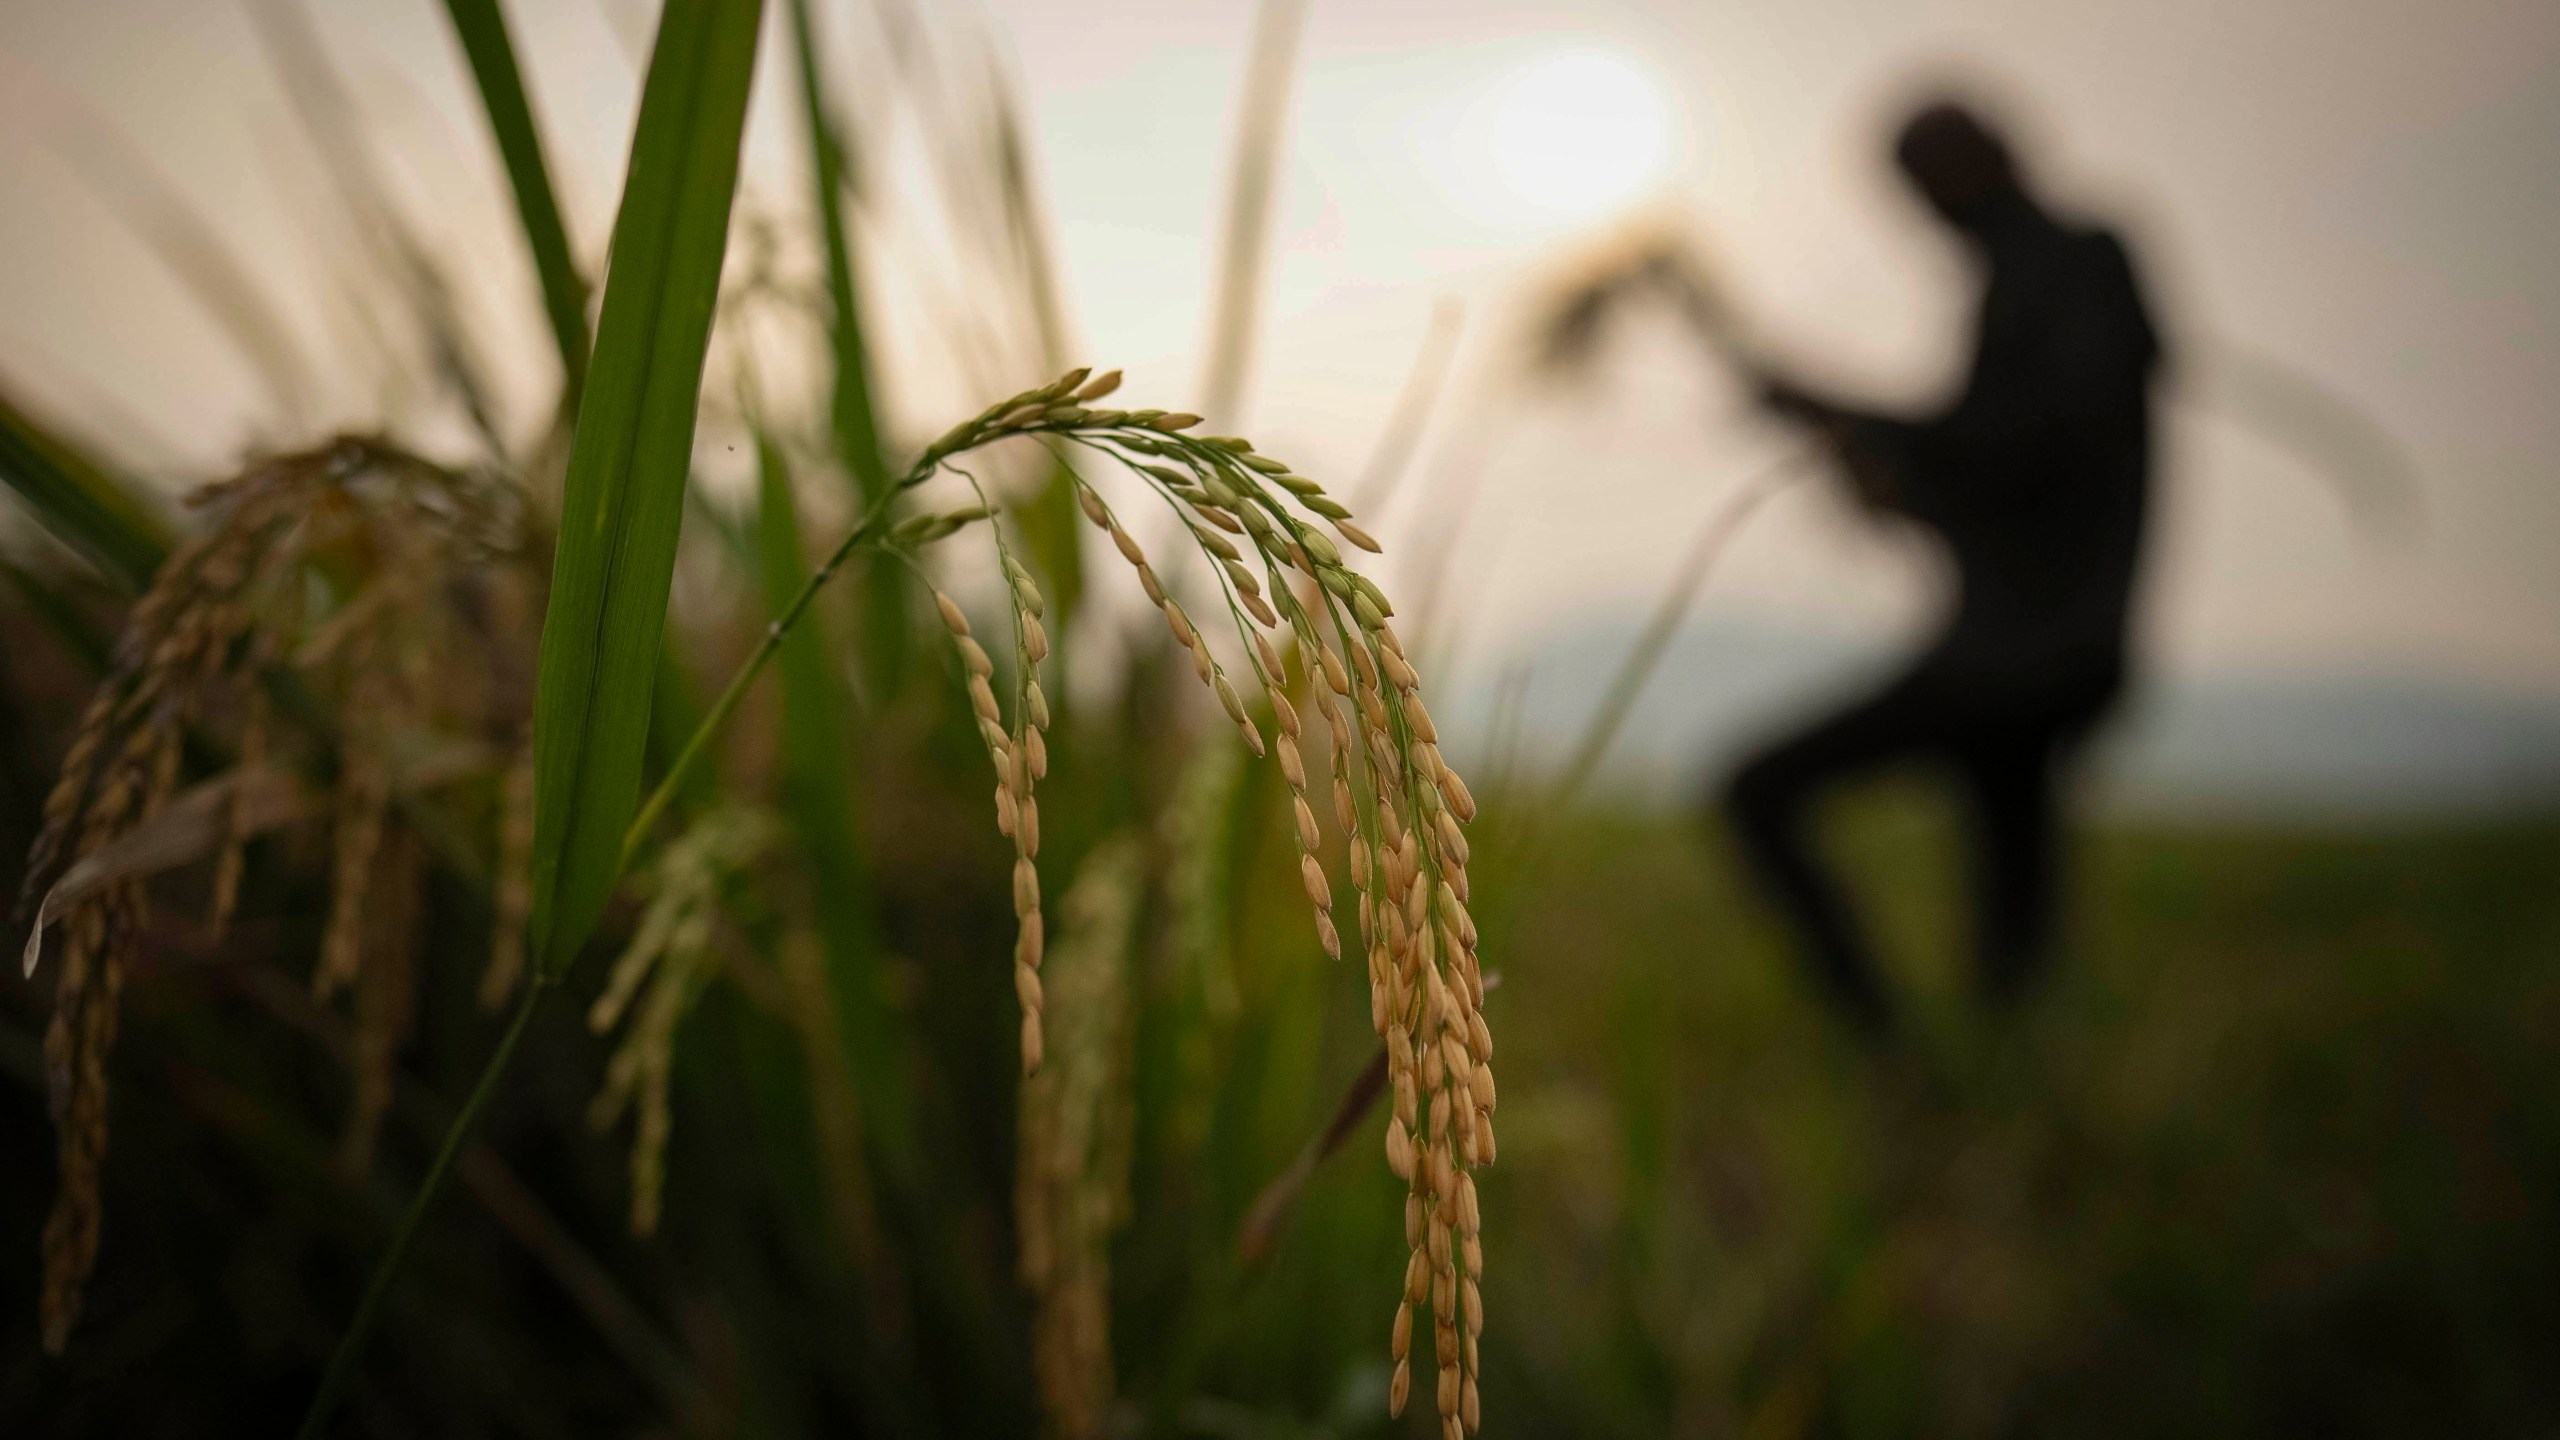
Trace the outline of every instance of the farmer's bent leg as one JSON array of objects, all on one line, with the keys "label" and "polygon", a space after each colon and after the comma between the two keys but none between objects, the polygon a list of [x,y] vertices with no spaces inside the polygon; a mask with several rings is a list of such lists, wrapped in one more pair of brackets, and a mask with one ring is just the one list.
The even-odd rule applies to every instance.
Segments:
[{"label": "farmer's bent leg", "polygon": [[1977,985],[1993,1003],[2009,1003],[2022,996],[2051,960],[2061,902],[2063,825],[2059,810],[2056,739],[2046,727],[2022,726],[1992,728],[1968,738],[1956,757],[1971,800],[1972,839],[1970,869]]},{"label": "farmer's bent leg", "polygon": [[1928,706],[1904,686],[1896,686],[1758,755],[1738,770],[1724,790],[1722,802],[1756,880],[1791,932],[1826,997],[1870,1038],[1884,1038],[1892,1029],[1892,1007],[1847,898],[1819,856],[1814,833],[1817,802],[1840,779],[1932,744],[1936,727]]}]

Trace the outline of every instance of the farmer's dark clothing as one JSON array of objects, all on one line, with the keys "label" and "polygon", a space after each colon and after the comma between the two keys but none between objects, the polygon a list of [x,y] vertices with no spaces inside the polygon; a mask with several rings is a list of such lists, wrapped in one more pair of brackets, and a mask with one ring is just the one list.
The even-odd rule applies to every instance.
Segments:
[{"label": "farmer's dark clothing", "polygon": [[1978,981],[1995,997],[2016,993],[2050,949],[2059,881],[2058,770],[2115,700],[2125,681],[2128,613],[2144,528],[2151,453],[2149,385],[2161,353],[2125,248],[2110,234],[2062,226],[2022,196],[2003,196],[1969,227],[1988,266],[1972,367],[1959,399],[1939,416],[1914,421],[1843,413],[1839,435],[1870,499],[1931,531],[1950,551],[1959,584],[1949,621],[1916,662],[1879,692],[1756,757],[1733,778],[1724,800],[1757,875],[1792,927],[1829,995],[1871,1032],[1890,1028],[1890,1006],[1847,902],[1813,851],[1813,802],[1838,780],[1894,762],[1920,760],[1951,768],[1971,802]]}]

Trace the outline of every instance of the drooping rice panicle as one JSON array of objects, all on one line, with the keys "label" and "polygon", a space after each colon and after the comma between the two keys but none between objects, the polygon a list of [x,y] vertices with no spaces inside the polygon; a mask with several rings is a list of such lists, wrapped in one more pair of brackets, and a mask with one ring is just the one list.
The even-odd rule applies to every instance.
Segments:
[{"label": "drooping rice panicle", "polygon": [[944,591],[933,590],[935,606],[961,662],[975,719],[997,775],[994,801],[998,831],[1013,842],[1012,894],[1017,926],[1013,966],[1020,1021],[1020,1055],[1024,1074],[1037,1072],[1044,1056],[1043,997],[1039,974],[1045,943],[1037,864],[1041,828],[1035,786],[1048,770],[1045,734],[1050,715],[1036,669],[1050,649],[1042,619],[1046,604],[1030,574],[1005,547],[997,529],[998,559],[1006,582],[1015,636],[1014,719],[1010,728],[992,690],[994,666],[958,603]]},{"label": "drooping rice panicle", "polygon": [[759,812],[731,807],[713,811],[664,849],[654,866],[655,892],[587,1017],[590,1029],[602,1035],[629,1019],[588,1115],[593,1128],[607,1130],[636,1106],[631,1168],[631,1228],[636,1235],[653,1233],[662,1211],[667,1146],[671,1135],[670,1089],[675,1033],[718,962],[715,947],[723,887],[771,846],[776,828]]},{"label": "drooping rice panicle", "polygon": [[[1209,559],[1272,706],[1300,842],[1302,875],[1328,951],[1338,953],[1315,813],[1307,800],[1300,723],[1277,655],[1256,627],[1287,627],[1311,666],[1309,690],[1331,733],[1333,808],[1349,847],[1376,1025],[1386,1043],[1397,1103],[1386,1136],[1390,1164],[1407,1183],[1408,1277],[1392,1335],[1391,1409],[1400,1414],[1410,1390],[1413,1307],[1429,1305],[1436,1367],[1435,1402],[1447,1435],[1471,1434],[1480,1422],[1481,1218],[1471,1169],[1493,1162],[1495,1095],[1463,829],[1476,807],[1463,781],[1444,760],[1416,670],[1389,622],[1394,609],[1373,581],[1346,566],[1335,544],[1272,491],[1276,489],[1362,550],[1378,546],[1321,488],[1237,439],[1187,435],[1197,416],[1091,410],[1069,398],[1082,373],[999,405],[937,442],[949,454],[1001,433],[1047,433],[1114,455],[1183,511],[1184,531]],[[1075,492],[1087,518],[1110,538],[1202,680],[1259,754],[1263,738],[1189,612],[1169,594],[1139,543],[1090,483]],[[1234,537],[1242,537],[1265,562],[1270,582],[1257,584]],[[1304,577],[1304,594],[1282,572]]]},{"label": "drooping rice panicle", "polygon": [[[215,521],[165,562],[140,600],[67,754],[30,858],[21,906],[34,921],[28,964],[41,954],[48,917],[64,934],[45,1055],[60,1121],[60,1184],[45,1234],[44,1344],[57,1353],[68,1338],[98,1243],[98,1180],[108,1135],[107,1056],[115,1040],[122,984],[149,918],[141,879],[121,879],[67,901],[57,917],[38,903],[71,863],[98,854],[155,818],[175,787],[182,749],[197,735],[233,752],[236,778],[260,771],[274,746],[268,686],[319,677],[340,699],[327,721],[339,773],[332,910],[314,983],[325,992],[357,982],[356,1094],[344,1154],[361,1160],[388,1099],[392,1060],[406,1027],[415,923],[392,921],[415,908],[379,886],[408,886],[416,852],[397,831],[389,745],[397,732],[429,718],[419,673],[459,653],[465,632],[445,594],[415,577],[468,572],[489,563],[513,523],[514,509],[486,479],[443,469],[376,440],[352,437],[258,462],[190,498]],[[246,829],[234,807],[213,846],[211,927],[218,936],[236,906]],[[317,626],[305,627],[312,594],[338,592],[338,604]],[[368,945],[368,913],[388,927]]]}]

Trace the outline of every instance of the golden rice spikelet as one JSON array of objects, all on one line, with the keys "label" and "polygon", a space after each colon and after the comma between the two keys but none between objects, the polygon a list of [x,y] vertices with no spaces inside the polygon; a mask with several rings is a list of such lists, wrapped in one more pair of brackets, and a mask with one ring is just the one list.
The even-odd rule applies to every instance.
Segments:
[{"label": "golden rice spikelet", "polygon": [[[1392,1102],[1385,1143],[1389,1165],[1406,1184],[1408,1267],[1391,1333],[1390,1411],[1401,1413],[1413,1386],[1415,1322],[1429,1316],[1432,1390],[1443,1436],[1462,1437],[1480,1427],[1477,1338],[1483,1324],[1481,1217],[1472,1170],[1493,1160],[1494,1085],[1464,831],[1476,802],[1444,757],[1419,676],[1391,623],[1396,611],[1380,586],[1344,563],[1345,547],[1376,553],[1380,546],[1324,488],[1241,439],[1193,434],[1197,415],[1093,408],[1118,382],[1076,370],[1049,385],[997,403],[935,443],[914,473],[919,480],[951,454],[1005,434],[1044,432],[1110,455],[1175,511],[1251,658],[1276,730],[1268,744],[1287,784],[1302,880],[1326,951],[1341,953],[1299,710],[1282,657],[1262,632],[1287,628],[1329,739],[1326,781],[1334,824],[1344,838],[1373,1023],[1386,1047]],[[1027,676],[1048,649],[1035,590],[1008,557],[1005,574],[1016,587],[1018,702],[1009,731],[992,693],[992,667],[952,608],[938,599],[968,674],[970,698],[999,775],[998,824],[1016,840],[1017,991],[1024,1007],[1026,1059],[1036,1062],[1040,1011],[1037,811],[1029,789],[1045,768],[1046,700]],[[1221,712],[1257,754],[1267,750],[1243,690],[1214,656],[1196,615],[1170,594],[1140,544],[1092,484],[1078,477],[1071,492],[1088,520],[1107,535]]]},{"label": "golden rice spikelet", "polygon": [[594,1129],[609,1130],[627,1112],[636,1111],[631,1158],[631,1228],[636,1235],[653,1233],[662,1212],[666,1156],[671,1134],[671,1083],[675,1034],[718,963],[716,948],[722,888],[770,847],[776,828],[758,812],[726,807],[710,813],[669,844],[654,863],[654,893],[587,1017],[590,1029],[600,1034],[621,1026],[623,1032],[587,1116]]},{"label": "golden rice spikelet", "polygon": [[[1036,679],[1036,667],[1047,654],[1047,639],[1038,617],[1044,604],[1029,574],[1000,547],[1000,555],[1015,613],[1017,645],[1016,656],[1015,734],[1018,762],[1004,772],[1004,785],[1014,801],[1016,820],[1011,832],[1016,852],[1015,902],[1017,929],[1014,963],[1017,1000],[1021,1014],[1020,1058],[1025,1076],[1037,1073],[1046,1059],[1045,993],[1039,977],[1044,951],[1044,930],[1035,861],[1040,847],[1039,811],[1033,786],[1046,770],[1044,730],[1048,719],[1046,701]],[[1104,394],[1117,383],[1117,371],[1096,382]]]},{"label": "golden rice spikelet", "polygon": [[[1045,1058],[1045,989],[1039,975],[1045,948],[1037,858],[1041,834],[1035,786],[1047,771],[1045,731],[1051,716],[1036,670],[1050,650],[1042,618],[1046,603],[1028,570],[1008,551],[1000,527],[994,540],[1011,604],[1015,640],[1013,716],[1009,725],[993,691],[994,665],[955,599],[936,589],[933,599],[966,676],[965,686],[997,777],[994,798],[997,828],[1014,845],[1012,895],[1017,927],[1013,958],[1015,992],[1020,1013],[1019,1051],[1023,1075],[1037,1074]],[[1096,523],[1111,531],[1123,554],[1144,571],[1143,551],[1111,519],[1106,508],[1079,491],[1079,502]],[[1079,398],[1096,399],[1118,383],[1116,371],[1086,385]],[[1039,413],[1055,421],[1062,413],[1045,409]]]},{"label": "golden rice spikelet", "polygon": [[[1466,886],[1462,813],[1440,777],[1445,770],[1416,673],[1383,623],[1348,644],[1345,686],[1361,743],[1336,747],[1369,759],[1379,851],[1354,872],[1363,887],[1363,913],[1379,915],[1383,931],[1372,968],[1372,1017],[1385,1029],[1395,1110],[1389,1122],[1391,1167],[1409,1184],[1409,1303],[1430,1299],[1437,1369],[1433,1394],[1445,1434],[1469,1434],[1481,1423],[1472,1339],[1482,1325],[1481,1295],[1474,1282],[1482,1252],[1471,1166],[1491,1160],[1491,1070],[1474,1044],[1483,1019],[1473,1007],[1481,992],[1474,959],[1476,931],[1459,892]],[[1410,1354],[1397,1353],[1399,1367],[1410,1367]]]}]

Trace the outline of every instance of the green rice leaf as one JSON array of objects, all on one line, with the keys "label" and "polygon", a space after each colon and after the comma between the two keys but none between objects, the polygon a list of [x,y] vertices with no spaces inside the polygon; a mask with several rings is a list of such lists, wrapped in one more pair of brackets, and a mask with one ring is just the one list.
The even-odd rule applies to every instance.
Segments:
[{"label": "green rice leaf", "polygon": [[586,287],[572,256],[530,102],[498,0],[447,0],[446,8],[469,63],[516,199],[518,214],[542,289],[545,307],[563,363],[563,413],[576,414],[586,374],[590,341],[586,310]]},{"label": "green rice leaf", "polygon": [[642,95],[587,393],[578,417],[566,480],[536,687],[532,951],[548,974],[566,969],[599,920],[620,867],[626,828],[633,819],[690,459],[701,376],[718,293],[762,0],[670,0],[665,7]]},{"label": "green rice leaf", "polygon": [[822,66],[816,53],[809,0],[791,0],[791,17],[811,162],[811,176],[824,245],[828,294],[831,302],[830,335],[834,368],[830,412],[832,430],[841,459],[858,486],[858,501],[868,503],[889,481],[877,425],[859,297],[856,287],[843,199],[847,182],[847,152],[828,105]]},{"label": "green rice leaf", "polygon": [[93,563],[112,580],[136,593],[145,588],[170,548],[170,530],[164,518],[112,474],[0,394],[0,478],[25,501],[45,530]]},{"label": "green rice leaf", "polygon": [[[1011,254],[1018,266],[1021,304],[1038,340],[1042,365],[1052,374],[1069,368],[1066,319],[1058,288],[1055,246],[1041,219],[1012,83],[999,75],[992,98],[991,144],[986,163],[995,178]],[[1055,613],[1051,630],[1062,642],[1071,634],[1083,593],[1082,518],[1075,498],[1076,474],[1063,452],[1057,452],[1042,486],[1010,507]],[[1062,701],[1071,688],[1062,679],[1052,693]],[[1059,666],[1070,664],[1071,652],[1060,650]]]},{"label": "green rice leaf", "polygon": [[[818,54],[809,0],[791,0],[791,21],[830,305],[829,332],[831,358],[830,431],[838,457],[854,487],[857,506],[869,506],[891,483],[879,432],[864,323],[844,202],[850,179],[848,149],[828,100],[825,72]],[[858,579],[862,670],[872,692],[892,693],[905,670],[910,646],[907,593],[902,577],[886,567],[874,566]]]},{"label": "green rice leaf", "polygon": [[10,560],[0,559],[0,575],[31,617],[61,645],[66,652],[92,674],[103,674],[112,656],[113,640],[101,624],[54,577],[32,571]]},{"label": "green rice leaf", "polygon": [[[776,657],[782,680],[783,807],[800,841],[837,1030],[871,1146],[889,1159],[892,1173],[908,1177],[912,1164],[904,1038],[889,1000],[869,866],[860,841],[858,795],[847,754],[850,704],[842,676],[832,663],[825,615],[812,608],[783,635]],[[807,571],[788,460],[769,436],[758,436],[760,572],[769,613],[783,616],[805,581]]]}]

